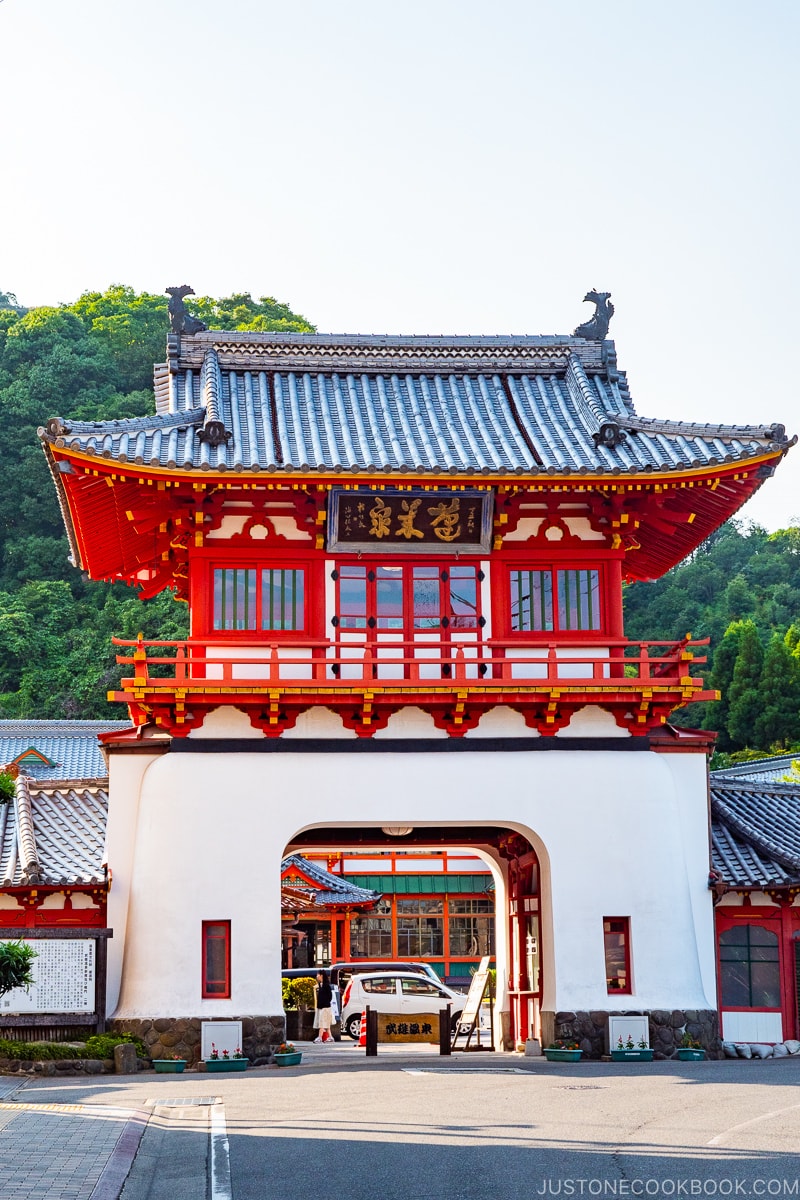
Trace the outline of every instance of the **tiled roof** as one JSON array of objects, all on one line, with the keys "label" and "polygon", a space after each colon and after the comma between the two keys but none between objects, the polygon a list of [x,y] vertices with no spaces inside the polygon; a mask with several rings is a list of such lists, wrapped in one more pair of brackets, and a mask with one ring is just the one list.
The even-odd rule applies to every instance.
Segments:
[{"label": "tiled roof", "polygon": [[359,887],[340,876],[330,873],[316,863],[299,855],[290,855],[282,860],[281,869],[282,876],[288,868],[294,867],[313,882],[318,889],[315,893],[314,907],[322,907],[333,904],[356,904],[360,905],[377,902],[381,897],[381,893]]},{"label": "tiled roof", "polygon": [[0,769],[17,760],[31,748],[40,752],[51,762],[51,766],[32,755],[19,763],[20,771],[38,780],[55,780],[96,778],[107,776],[107,768],[97,739],[100,733],[130,728],[130,721],[30,721],[0,720]]},{"label": "tiled roof", "polygon": [[94,883],[104,881],[103,853],[108,804],[107,791],[100,780],[78,780],[41,784],[21,774],[16,780],[14,800],[0,806],[0,886]]},{"label": "tiled roof", "polygon": [[761,888],[800,882],[800,785],[746,782],[732,782],[720,778],[722,771],[711,774],[712,864],[724,882],[733,887]]},{"label": "tiled roof", "polygon": [[713,772],[713,778],[722,781],[724,780],[755,783],[774,782],[778,783],[784,781],[784,776],[792,772],[792,764],[800,759],[800,753],[767,757],[753,760]]},{"label": "tiled roof", "polygon": [[324,337],[319,335],[223,334],[210,331],[168,342],[169,368],[156,368],[157,415],[104,423],[52,420],[39,433],[48,444],[100,458],[183,471],[339,471],[593,474],[671,471],[738,462],[792,445],[782,426],[725,426],[647,419],[635,415],[624,374],[617,369],[612,342],[596,343],[573,337],[456,338]]}]

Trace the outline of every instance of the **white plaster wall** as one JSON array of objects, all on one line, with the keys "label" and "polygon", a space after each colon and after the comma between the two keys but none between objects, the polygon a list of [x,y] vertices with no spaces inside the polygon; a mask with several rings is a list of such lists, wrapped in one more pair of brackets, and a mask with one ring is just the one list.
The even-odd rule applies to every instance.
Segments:
[{"label": "white plaster wall", "polygon": [[109,805],[103,861],[111,870],[111,884],[107,904],[107,923],[113,934],[108,943],[107,992],[107,1012],[112,1014],[118,1002],[127,932],[129,901],[132,892],[140,795],[143,777],[149,767],[156,759],[156,755],[122,755],[111,752],[109,756]]},{"label": "white plaster wall", "polygon": [[[267,1013],[280,1011],[279,865],[286,846],[301,830],[317,826],[452,825],[456,845],[462,825],[502,824],[528,835],[541,858],[544,1009],[715,1008],[712,908],[706,884],[708,866],[705,768],[702,756],[602,751],[527,753],[460,752],[352,754],[343,742],[341,753],[305,754],[298,739],[295,753],[168,754],[148,765],[142,784],[118,1016]],[[233,996],[230,1001],[200,1000],[200,921],[231,919]],[[631,916],[635,994],[613,997],[606,993],[602,929],[603,916]],[[112,809],[121,802],[112,782]]]}]

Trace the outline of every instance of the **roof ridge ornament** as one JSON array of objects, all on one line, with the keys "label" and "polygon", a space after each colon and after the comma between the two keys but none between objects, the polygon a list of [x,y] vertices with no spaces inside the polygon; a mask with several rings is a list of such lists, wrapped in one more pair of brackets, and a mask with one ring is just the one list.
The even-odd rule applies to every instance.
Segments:
[{"label": "roof ridge ornament", "polygon": [[615,310],[610,298],[611,293],[597,291],[593,289],[587,292],[584,298],[584,302],[593,302],[595,306],[595,313],[588,321],[578,326],[574,331],[573,336],[587,340],[602,341],[607,337],[610,322]]},{"label": "roof ridge ornament", "polygon": [[193,288],[188,285],[182,285],[175,287],[168,287],[164,290],[170,297],[168,308],[171,332],[178,335],[182,334],[193,335],[209,329],[206,323],[188,313],[184,304],[184,298],[188,295],[195,295]]}]

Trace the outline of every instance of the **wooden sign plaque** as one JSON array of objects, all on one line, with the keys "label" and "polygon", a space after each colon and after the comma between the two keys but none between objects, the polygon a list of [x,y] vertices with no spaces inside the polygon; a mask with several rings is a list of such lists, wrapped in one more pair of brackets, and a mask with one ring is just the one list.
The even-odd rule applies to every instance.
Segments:
[{"label": "wooden sign plaque", "polygon": [[464,554],[487,553],[491,548],[493,493],[489,491],[440,489],[436,490],[413,489],[406,491],[347,490],[333,487],[329,496],[327,549],[332,552],[364,552],[386,554]]}]

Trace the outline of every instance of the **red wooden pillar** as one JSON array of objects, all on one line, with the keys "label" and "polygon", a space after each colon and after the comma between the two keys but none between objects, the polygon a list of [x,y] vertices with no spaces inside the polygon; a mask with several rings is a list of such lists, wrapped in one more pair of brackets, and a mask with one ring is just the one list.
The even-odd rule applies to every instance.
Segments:
[{"label": "red wooden pillar", "polygon": [[792,907],[792,897],[784,895],[780,899],[781,930],[780,939],[780,972],[783,1039],[796,1038],[798,1033],[797,1022],[797,1007],[795,965],[795,940],[793,936]]}]

